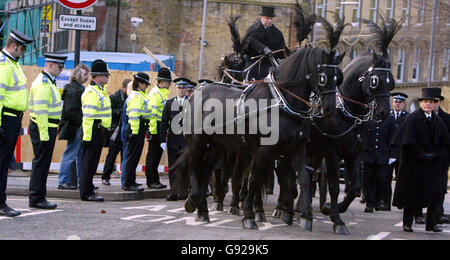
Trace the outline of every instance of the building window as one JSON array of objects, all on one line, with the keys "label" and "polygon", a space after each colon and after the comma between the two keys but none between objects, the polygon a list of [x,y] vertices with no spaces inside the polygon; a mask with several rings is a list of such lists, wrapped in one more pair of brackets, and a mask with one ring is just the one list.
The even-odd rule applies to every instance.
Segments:
[{"label": "building window", "polygon": [[352,22],[358,24],[361,17],[361,0],[358,0],[358,4],[353,7],[353,17]]},{"label": "building window", "polygon": [[345,6],[340,3],[344,1],[342,0],[337,0],[336,3],[336,12],[339,16],[340,18],[344,17],[345,12],[344,8]]},{"label": "building window", "polygon": [[404,48],[400,48],[398,54],[398,62],[397,69],[398,67],[397,74],[397,78],[398,82],[402,82],[404,81],[405,63],[405,50]]},{"label": "building window", "polygon": [[316,14],[317,14],[325,18],[326,18],[326,10],[327,0],[318,0],[317,3],[316,10]]},{"label": "building window", "polygon": [[421,48],[415,48],[414,51],[414,60],[412,66],[413,67],[412,74],[412,79],[414,82],[418,82],[420,79],[420,70],[421,52]]},{"label": "building window", "polygon": [[54,37],[54,52],[61,53],[68,53],[69,31],[65,30],[63,31],[59,31],[55,32]]},{"label": "building window", "polygon": [[358,55],[356,48],[353,48],[352,51],[351,56],[352,60],[356,59],[357,57],[357,53]]},{"label": "building window", "polygon": [[449,72],[450,54],[450,49],[445,49],[444,54],[443,72],[443,79],[444,81],[448,81],[449,79]]},{"label": "building window", "polygon": [[373,21],[375,23],[377,22],[378,14],[378,0],[371,0],[370,13],[370,15],[369,20]]},{"label": "building window", "polygon": [[405,19],[404,26],[408,26],[409,24],[409,19],[411,3],[411,0],[403,0],[402,17],[406,18]]},{"label": "building window", "polygon": [[387,7],[386,12],[387,18],[393,19],[394,18],[395,8],[394,10],[395,4],[395,0],[387,0]]},{"label": "building window", "polygon": [[419,25],[423,25],[425,20],[425,0],[419,0],[418,13],[418,23]]}]

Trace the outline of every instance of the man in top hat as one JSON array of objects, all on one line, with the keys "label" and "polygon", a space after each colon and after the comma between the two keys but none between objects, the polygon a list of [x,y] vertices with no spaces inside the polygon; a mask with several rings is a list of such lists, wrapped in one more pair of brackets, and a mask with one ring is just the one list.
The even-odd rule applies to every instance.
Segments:
[{"label": "man in top hat", "polygon": [[441,202],[442,186],[442,165],[447,163],[446,155],[450,139],[449,133],[441,119],[433,111],[435,92],[432,88],[423,88],[420,100],[420,108],[416,111],[407,116],[405,120],[396,133],[392,141],[393,145],[400,147],[400,163],[394,195],[393,206],[399,207],[404,209],[403,218],[403,228],[405,232],[413,232],[412,226],[414,215],[414,211],[418,208],[427,208],[426,231],[439,232],[443,231],[437,227],[437,218],[439,215],[439,206]]},{"label": "man in top hat", "polygon": [[157,78],[157,84],[152,89],[148,95],[150,100],[151,114],[149,128],[150,135],[148,152],[146,160],[146,168],[145,172],[147,181],[147,186],[151,189],[165,189],[167,186],[160,183],[158,168],[163,152],[161,145],[160,127],[164,106],[170,92],[169,88],[170,88],[172,80],[170,70],[166,68],[161,68],[158,73]]},{"label": "man in top hat", "polygon": [[[442,177],[442,190],[443,190],[439,212],[438,223],[440,224],[449,223],[449,219],[445,216],[444,211],[445,194],[447,193],[448,177],[449,164],[447,163],[443,164]],[[450,134],[450,115],[441,109],[441,105],[445,98],[442,95],[442,90],[439,88],[434,88],[435,92],[435,100],[434,107],[433,111],[441,118]],[[447,159],[450,160],[450,151],[447,155]]]},{"label": "man in top hat", "polygon": [[[183,111],[183,106],[187,99],[186,92],[189,89],[194,88],[196,84],[185,78],[178,78],[174,80],[176,87],[176,95],[174,98],[168,99],[164,107],[161,123],[161,148],[164,150],[168,149],[168,162],[169,170],[173,164],[174,165],[179,156],[181,151],[186,147],[186,142],[182,133],[180,123],[181,117],[180,113]],[[166,197],[167,201],[175,201],[187,196],[187,184],[183,185],[179,185],[183,180],[183,176],[175,176],[173,173],[169,172],[169,177],[171,193]],[[175,183],[178,183],[177,188],[175,188]],[[179,128],[175,130],[173,127]]]},{"label": "man in top hat", "polygon": [[8,168],[14,153],[16,142],[22,126],[22,120],[23,112],[27,109],[28,103],[28,92],[26,87],[27,79],[18,61],[21,56],[25,53],[27,45],[34,41],[31,38],[15,30],[11,30],[4,49],[0,53],[0,216],[14,217],[20,215],[21,213],[10,208],[6,203],[6,192]]},{"label": "man in top hat", "polygon": [[[249,79],[253,79],[258,80],[263,79],[267,76],[272,65],[269,56],[273,56],[275,59],[280,60],[285,58],[284,52],[274,53],[272,52],[287,48],[286,47],[285,40],[281,31],[272,23],[275,16],[275,7],[263,6],[260,14],[260,18],[250,26],[246,33],[245,38],[251,37],[247,48],[248,57],[253,57],[261,55],[267,56],[261,60],[261,64],[255,66],[250,70]],[[258,59],[253,59],[248,62],[251,66],[253,63],[258,61]]]},{"label": "man in top hat", "polygon": [[45,68],[36,78],[31,87],[29,104],[30,108],[30,125],[29,127],[31,140],[33,147],[34,156],[30,181],[29,194],[29,206],[34,208],[45,209],[55,209],[58,205],[50,203],[46,200],[46,189],[47,179],[52,157],[57,135],[57,129],[60,122],[62,110],[62,101],[61,96],[56,84],[55,78],[62,72],[67,56],[55,54],[45,54]]},{"label": "man in top hat", "polygon": [[102,60],[96,60],[92,63],[91,70],[92,81],[85,91],[82,96],[82,103],[83,119],[82,126],[83,132],[82,169],[80,179],[80,196],[82,201],[103,202],[104,198],[100,197],[95,194],[95,188],[93,184],[93,179],[96,172],[102,151],[104,138],[108,134],[108,130],[111,126],[112,116],[111,101],[107,93],[106,86],[109,80],[110,74],[106,63]]}]

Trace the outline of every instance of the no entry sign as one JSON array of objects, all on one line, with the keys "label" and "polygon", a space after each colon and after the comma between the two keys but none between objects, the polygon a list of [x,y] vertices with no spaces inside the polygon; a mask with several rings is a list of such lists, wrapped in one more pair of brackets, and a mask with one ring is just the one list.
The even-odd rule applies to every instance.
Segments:
[{"label": "no entry sign", "polygon": [[70,9],[79,10],[87,8],[91,6],[97,2],[97,0],[58,0],[59,3],[64,6]]}]

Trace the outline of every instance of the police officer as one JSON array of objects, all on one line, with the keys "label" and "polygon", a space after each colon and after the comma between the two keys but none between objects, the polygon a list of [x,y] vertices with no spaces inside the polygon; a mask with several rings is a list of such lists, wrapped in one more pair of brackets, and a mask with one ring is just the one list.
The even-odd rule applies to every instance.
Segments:
[{"label": "police officer", "polygon": [[[194,88],[197,83],[191,82],[185,78],[178,78],[174,80],[177,88],[176,93],[176,97],[168,99],[164,107],[161,123],[161,148],[164,150],[168,149],[168,160],[169,169],[175,163],[179,156],[181,151],[186,147],[186,142],[181,131],[179,133],[172,127],[177,127],[181,130],[180,121],[181,117],[177,116],[182,112],[184,104],[187,98],[186,95],[187,88]],[[178,191],[175,187],[175,183],[179,177],[169,172],[169,177],[171,193],[166,198],[167,201],[176,201],[187,194],[187,190]]]},{"label": "police officer", "polygon": [[[273,25],[273,20],[275,16],[275,8],[270,6],[263,6],[260,15],[260,19],[258,20],[249,27],[244,38],[248,38],[251,34],[250,42],[247,47],[247,52],[250,58],[261,55],[265,55],[266,57],[262,59],[260,64],[256,65],[250,70],[249,79],[253,79],[258,80],[263,79],[267,76],[272,65],[269,56],[273,55],[274,58],[278,60],[285,58],[284,52],[273,54],[273,51],[284,49],[286,46],[284,37],[281,31]],[[258,59],[254,59],[247,62],[251,65],[258,61]]]},{"label": "police officer", "polygon": [[80,196],[83,201],[103,202],[104,198],[97,196],[94,191],[93,179],[97,169],[103,146],[104,137],[111,126],[112,117],[111,102],[106,89],[110,74],[108,70],[107,65],[103,60],[97,60],[92,63],[91,73],[92,77],[92,82],[86,89],[82,96],[83,124],[82,122],[83,132],[83,164],[80,179]]},{"label": "police officer", "polygon": [[142,154],[145,139],[145,135],[148,129],[151,111],[150,106],[150,101],[144,93],[150,84],[150,79],[148,75],[142,72],[134,75],[133,88],[127,101],[127,106],[126,111],[128,118],[128,120],[125,132],[128,138],[127,141],[127,151],[125,155],[127,163],[124,170],[125,180],[123,189],[126,191],[134,191],[141,192],[145,190],[139,187],[136,182],[136,169]]},{"label": "police officer", "polygon": [[390,127],[389,120],[387,119],[383,121],[378,121],[372,120],[368,122],[368,139],[362,154],[362,160],[364,163],[364,180],[366,200],[366,206],[365,213],[373,213],[373,209],[380,210],[387,210],[387,206],[382,201],[383,196],[382,195],[386,193],[387,173],[390,145],[390,141],[393,135],[392,128]]},{"label": "police officer", "polygon": [[58,205],[50,203],[46,200],[46,187],[48,174],[56,140],[58,126],[61,118],[62,108],[62,101],[61,96],[56,84],[55,78],[62,72],[67,56],[55,54],[45,54],[45,68],[37,77],[33,83],[30,92],[30,100],[29,102],[31,119],[29,128],[31,140],[33,147],[34,156],[29,188],[29,206],[34,208],[45,209],[55,209]]},{"label": "police officer", "polygon": [[154,86],[148,95],[150,100],[151,115],[149,127],[150,135],[148,152],[146,160],[146,168],[145,172],[147,181],[147,186],[151,189],[163,189],[168,186],[160,183],[158,168],[163,152],[160,141],[161,140],[160,133],[160,122],[161,122],[164,105],[170,92],[169,88],[170,88],[172,80],[170,70],[166,68],[161,68],[158,73],[156,86]]},{"label": "police officer", "polygon": [[13,156],[15,147],[20,130],[22,126],[22,120],[23,112],[27,109],[28,101],[28,92],[26,87],[27,79],[19,63],[19,58],[26,52],[26,45],[30,44],[33,40],[25,35],[15,30],[11,30],[5,47],[0,54],[0,216],[16,217],[22,213],[15,211],[6,204],[6,191],[8,167]]}]

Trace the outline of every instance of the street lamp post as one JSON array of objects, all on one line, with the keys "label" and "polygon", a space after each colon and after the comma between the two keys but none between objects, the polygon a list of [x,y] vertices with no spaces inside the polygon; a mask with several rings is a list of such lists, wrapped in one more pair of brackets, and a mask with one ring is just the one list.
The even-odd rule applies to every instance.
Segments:
[{"label": "street lamp post", "polygon": [[200,40],[201,47],[200,52],[199,75],[199,79],[201,79],[202,78],[203,64],[204,49],[205,43],[205,29],[206,25],[207,9],[207,0],[204,0],[203,9],[203,14],[202,29],[201,42]]}]

